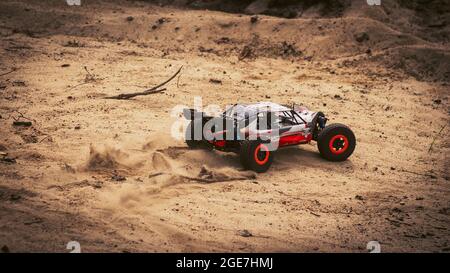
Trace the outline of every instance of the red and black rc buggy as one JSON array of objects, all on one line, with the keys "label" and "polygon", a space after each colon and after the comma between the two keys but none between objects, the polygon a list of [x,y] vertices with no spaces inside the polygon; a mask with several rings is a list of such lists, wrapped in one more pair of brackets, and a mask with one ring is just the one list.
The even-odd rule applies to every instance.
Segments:
[{"label": "red and black rc buggy", "polygon": [[313,140],[317,142],[318,148],[322,157],[331,161],[342,161],[347,159],[354,151],[356,144],[355,135],[348,126],[337,123],[326,126],[327,119],[323,113],[310,111],[304,107],[289,107],[269,102],[261,102],[254,104],[236,104],[229,108],[218,117],[207,116],[204,112],[199,112],[193,109],[184,109],[183,113],[185,118],[190,121],[185,133],[186,144],[191,148],[205,148],[238,153],[242,164],[245,168],[259,172],[264,172],[268,170],[274,159],[275,151],[282,147],[308,143]]}]

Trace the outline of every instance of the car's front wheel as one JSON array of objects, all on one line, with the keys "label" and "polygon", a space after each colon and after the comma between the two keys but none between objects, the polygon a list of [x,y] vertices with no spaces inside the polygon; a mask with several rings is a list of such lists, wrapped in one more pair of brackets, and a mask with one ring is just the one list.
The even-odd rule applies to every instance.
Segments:
[{"label": "car's front wheel", "polygon": [[269,149],[269,145],[260,141],[254,141],[246,140],[241,143],[240,156],[241,162],[244,168],[252,170],[259,173],[266,172],[270,167],[273,161],[274,157],[274,153]]},{"label": "car's front wheel", "polygon": [[347,159],[353,152],[355,148],[356,144],[356,139],[354,134],[350,128],[345,125],[336,123],[327,126],[319,133],[317,141],[319,151],[322,157],[330,161],[343,161]]}]

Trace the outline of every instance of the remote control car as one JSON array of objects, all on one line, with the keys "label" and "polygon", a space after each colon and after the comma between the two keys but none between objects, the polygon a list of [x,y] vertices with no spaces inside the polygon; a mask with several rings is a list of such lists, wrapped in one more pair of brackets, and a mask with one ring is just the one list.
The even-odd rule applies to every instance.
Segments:
[{"label": "remote control car", "polygon": [[295,106],[289,107],[269,102],[262,102],[254,104],[236,104],[230,107],[218,117],[209,116],[203,112],[199,112],[194,109],[184,109],[183,113],[185,118],[190,121],[185,133],[186,142],[189,148],[215,149],[228,152],[235,152],[239,154],[242,165],[246,168],[258,172],[266,172],[272,164],[277,149],[288,146],[308,143],[313,140],[317,142],[318,149],[322,157],[331,161],[342,161],[347,159],[354,151],[356,144],[355,135],[348,126],[337,123],[326,126],[327,119],[323,113],[310,111],[304,107]]}]

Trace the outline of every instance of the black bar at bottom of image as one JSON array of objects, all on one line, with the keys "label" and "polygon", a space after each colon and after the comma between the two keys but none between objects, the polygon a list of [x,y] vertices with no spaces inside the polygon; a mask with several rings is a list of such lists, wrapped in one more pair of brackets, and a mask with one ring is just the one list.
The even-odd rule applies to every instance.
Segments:
[{"label": "black bar at bottom of image", "polygon": [[93,270],[98,268],[102,270],[111,269],[129,272],[133,269],[142,272],[158,272],[162,270],[169,272],[296,272],[307,271],[312,268],[316,271],[322,269],[335,271],[339,269],[365,271],[390,268],[397,266],[405,271],[410,268],[416,270],[426,267],[428,272],[434,266],[445,265],[448,259],[448,254],[407,254],[373,253],[339,254],[314,253],[309,254],[291,253],[169,253],[157,253],[149,254],[139,253],[135,254],[129,253],[104,254],[86,253],[77,254],[65,253],[57,254],[0,254],[0,263],[7,268],[9,262],[16,270],[32,265],[34,270],[42,269],[49,271],[55,268],[58,272],[69,265],[71,271],[81,271],[87,269]]}]

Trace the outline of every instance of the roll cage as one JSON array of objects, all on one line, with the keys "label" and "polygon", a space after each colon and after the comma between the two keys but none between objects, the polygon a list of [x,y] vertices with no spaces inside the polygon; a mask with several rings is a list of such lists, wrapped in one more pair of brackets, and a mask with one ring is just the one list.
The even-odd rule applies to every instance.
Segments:
[{"label": "roll cage", "polygon": [[[280,109],[276,110],[264,109],[256,109],[250,113],[250,111],[245,111],[246,107],[240,104],[236,104],[226,110],[221,116],[226,119],[232,118],[236,123],[241,124],[245,124],[244,127],[248,126],[248,124],[255,120],[260,114],[267,115],[268,112],[272,115],[276,115],[279,119],[280,123],[290,126],[304,124],[308,123],[300,116],[298,112],[294,110],[294,104],[291,110],[285,106],[281,111]],[[243,107],[240,109],[235,109],[238,107]],[[268,125],[274,123],[268,122]],[[241,110],[241,112],[238,111]]]}]

